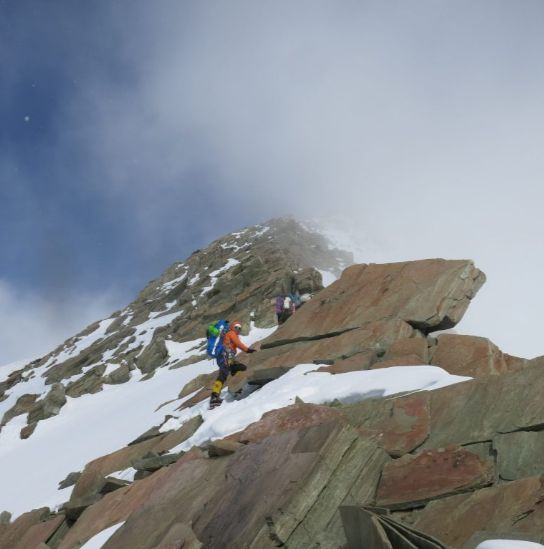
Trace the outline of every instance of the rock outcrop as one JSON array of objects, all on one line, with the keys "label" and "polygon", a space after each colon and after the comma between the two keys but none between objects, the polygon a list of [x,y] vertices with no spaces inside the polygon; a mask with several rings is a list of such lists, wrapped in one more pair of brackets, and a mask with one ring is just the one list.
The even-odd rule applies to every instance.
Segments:
[{"label": "rock outcrop", "polygon": [[[221,239],[149,284],[131,306],[82,333],[41,361],[10,376],[1,388],[5,393],[32,373],[45,376],[52,386],[50,396],[39,400],[30,394],[16,400],[3,422],[29,412],[34,424],[63,405],[63,398],[99,391],[102,385],[124,383],[137,368],[148,379],[160,367],[181,366],[170,362],[169,342],[194,341],[209,320],[234,314],[264,327],[274,322],[271,297],[294,287],[315,295],[260,345],[260,352],[244,357],[249,369],[228,380],[229,392],[240,400],[303,363],[330,374],[428,364],[472,379],[440,389],[347,403],[335,401],[320,405],[301,402],[270,411],[237,433],[192,447],[175,448],[195,434],[204,420],[188,408],[208,397],[215,373],[196,376],[181,390],[176,406],[178,427],[169,429],[171,414],[159,426],[142,428],[142,435],[113,453],[91,460],[77,476],[69,501],[57,514],[43,508],[0,523],[0,547],[75,549],[106,528],[122,524],[104,545],[104,549],[228,547],[350,548],[364,542],[370,548],[472,548],[488,534],[544,542],[544,466],[541,457],[544,450],[544,361],[510,357],[485,338],[434,332],[456,326],[486,277],[469,261],[436,259],[381,265],[353,265],[334,283],[322,290],[319,269],[335,270],[338,266],[337,252],[329,251],[318,237],[297,235],[290,221],[249,229],[250,242],[240,233]],[[130,484],[112,479],[113,473],[132,467],[139,472]],[[95,337],[93,343],[75,353],[84,342]],[[201,344],[195,344],[195,357],[202,353]],[[141,334],[144,324],[154,333]]]}]

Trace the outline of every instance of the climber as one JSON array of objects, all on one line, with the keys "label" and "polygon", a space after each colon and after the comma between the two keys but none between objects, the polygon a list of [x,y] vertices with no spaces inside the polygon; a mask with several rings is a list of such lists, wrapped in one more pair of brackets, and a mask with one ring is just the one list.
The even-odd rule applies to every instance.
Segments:
[{"label": "climber", "polygon": [[[279,297],[276,306],[276,312],[278,309],[278,307],[281,307],[281,311],[278,315],[277,311],[278,324],[283,324],[295,311],[295,303],[293,299],[292,294],[287,294],[289,295]],[[280,302],[279,300],[283,300]]]},{"label": "climber", "polygon": [[293,306],[293,308],[292,306],[293,312],[299,309],[302,304],[303,304],[302,301],[301,296],[298,290],[295,290],[289,294],[290,299],[291,298]]},{"label": "climber", "polygon": [[278,324],[281,324],[283,319],[283,305],[285,297],[286,296],[280,295],[276,297],[275,304],[275,311],[277,319]]},{"label": "climber", "polygon": [[239,349],[247,353],[253,353],[257,350],[247,346],[240,340],[239,335],[243,325],[238,321],[231,322],[228,330],[224,336],[222,342],[222,347],[217,355],[217,364],[219,369],[219,373],[217,378],[213,385],[210,400],[210,409],[219,406],[222,402],[220,395],[223,385],[227,379],[229,374],[234,375],[239,372],[247,369],[246,365],[240,363],[235,360],[236,352]]}]

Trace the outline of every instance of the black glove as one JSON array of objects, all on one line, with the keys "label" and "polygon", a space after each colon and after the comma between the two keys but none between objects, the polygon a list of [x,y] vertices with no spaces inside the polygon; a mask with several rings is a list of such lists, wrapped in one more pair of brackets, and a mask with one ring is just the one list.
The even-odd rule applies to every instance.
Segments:
[{"label": "black glove", "polygon": [[256,352],[256,349],[249,348],[247,352],[247,353],[251,353],[249,354]]}]

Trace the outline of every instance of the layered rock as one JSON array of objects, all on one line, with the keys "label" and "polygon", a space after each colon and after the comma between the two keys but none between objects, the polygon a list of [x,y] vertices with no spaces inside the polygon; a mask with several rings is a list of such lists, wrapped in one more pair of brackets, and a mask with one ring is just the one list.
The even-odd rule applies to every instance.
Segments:
[{"label": "layered rock", "polygon": [[422,503],[441,496],[472,490],[492,484],[495,475],[494,464],[491,459],[484,459],[469,450],[459,447],[451,447],[443,449],[428,450],[412,455],[407,455],[386,465],[383,470],[376,496],[376,502],[378,506],[393,508],[401,508],[407,505],[414,507]]},{"label": "layered rock", "polygon": [[496,375],[523,367],[526,361],[501,352],[499,348],[486,338],[454,334],[443,334],[438,337],[437,345],[432,350],[431,364],[441,367],[453,374],[475,377],[486,375]]},{"label": "layered rock", "polygon": [[381,320],[399,319],[426,333],[455,326],[462,317],[472,299],[485,280],[485,275],[469,261],[447,261],[440,258],[420,261],[386,264],[354,265],[345,270],[341,278],[320,293],[319,298],[311,301],[298,312],[296,322],[289,321],[267,340],[267,345],[272,346],[287,342],[316,339],[328,334],[337,334]]},{"label": "layered rock", "polygon": [[[323,405],[301,403],[265,413],[260,420],[222,440],[207,441],[185,453],[169,453],[198,430],[203,418],[196,416],[174,431],[162,432],[166,423],[151,428],[124,448],[90,461],[75,482],[70,500],[58,515],[40,509],[11,522],[0,522],[0,544],[26,549],[29,543],[63,549],[77,548],[107,527],[124,523],[105,544],[103,549],[187,547],[344,547],[354,538],[361,515],[372,522],[386,547],[470,547],[488,531],[504,537],[517,535],[542,542],[544,497],[542,477],[544,361],[510,358],[485,338],[452,334],[428,335],[456,324],[486,277],[469,261],[429,260],[382,265],[359,265],[348,268],[337,282],[322,290],[319,269],[336,270],[339,259],[316,237],[302,233],[289,221],[230,235],[197,252],[148,285],[133,304],[106,321],[97,323],[45,359],[10,376],[2,387],[4,393],[33,373],[42,372],[53,386],[49,400],[26,395],[15,403],[6,420],[28,411],[36,422],[63,404],[64,393],[74,397],[100,390],[104,383],[125,383],[136,367],[149,378],[159,366],[182,366],[169,362],[168,343],[195,339],[209,320],[234,314],[246,321],[253,310],[256,325],[273,324],[272,296],[294,288],[316,294],[263,344],[260,352],[247,357],[248,371],[228,379],[229,390],[242,399],[249,386],[255,390],[301,363],[314,363],[315,369],[338,375],[355,370],[429,364],[475,379],[434,391],[372,399],[347,405],[336,402]],[[208,397],[214,373],[197,377],[181,388],[180,418],[193,415],[181,410]],[[110,478],[113,473],[130,467],[139,471],[131,485]],[[150,339],[140,338],[143,324],[157,320]],[[197,340],[190,360],[198,360],[203,348]],[[368,506],[385,508],[379,518]],[[88,347],[75,351],[101,333]]]},{"label": "layered rock", "polygon": [[[463,547],[472,540],[481,540],[480,533],[487,531],[495,538],[518,539],[531,539],[536,542],[544,542],[544,509],[542,505],[544,498],[543,477],[531,477],[525,479],[480,490],[471,494],[458,495],[433,502],[417,515],[414,526],[432,535],[436,534],[445,543],[454,547]],[[468,546],[475,547],[475,543]]]},{"label": "layered rock", "polygon": [[220,458],[208,459],[202,457],[188,460],[183,458],[173,465],[139,482],[137,486],[115,491],[85,511],[60,545],[61,549],[83,542],[107,526],[127,520],[105,545],[104,549],[116,547],[154,547],[160,544],[176,524],[191,525],[192,535],[206,547],[265,547],[282,543],[294,547],[310,547],[320,543],[325,546],[333,540],[342,539],[343,533],[338,507],[342,502],[365,503],[371,499],[376,486],[377,474],[387,457],[373,442],[364,442],[353,428],[327,423],[317,426],[283,432],[246,446]]}]

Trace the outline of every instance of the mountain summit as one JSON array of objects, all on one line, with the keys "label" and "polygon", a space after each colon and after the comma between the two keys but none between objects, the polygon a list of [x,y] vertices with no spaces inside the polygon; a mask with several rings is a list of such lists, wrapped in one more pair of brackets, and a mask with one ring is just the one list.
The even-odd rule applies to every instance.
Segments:
[{"label": "mountain summit", "polygon": [[[542,361],[508,356],[485,338],[440,332],[458,324],[486,277],[470,260],[428,259],[401,263],[351,265],[351,255],[331,248],[324,237],[291,219],[278,219],[225,236],[172,267],[148,284],[133,303],[77,334],[47,356],[11,372],[0,383],[0,484],[0,507],[12,513],[0,513],[0,546],[12,549],[71,549],[270,548],[471,548],[490,537],[541,542],[544,523],[541,453],[544,418]],[[245,328],[240,337],[259,351],[238,358],[248,368],[229,377],[223,391],[224,404],[210,411],[208,401],[218,366],[205,355],[207,324],[221,318],[238,319]],[[279,327],[276,322],[274,298],[292,292],[304,297],[299,308]]]}]

